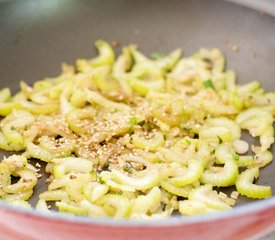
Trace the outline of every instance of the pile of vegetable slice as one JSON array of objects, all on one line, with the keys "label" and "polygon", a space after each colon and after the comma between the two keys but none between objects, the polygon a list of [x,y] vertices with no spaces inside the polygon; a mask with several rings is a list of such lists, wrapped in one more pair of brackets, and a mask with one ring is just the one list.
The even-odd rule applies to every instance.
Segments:
[{"label": "pile of vegetable slice", "polygon": [[[264,91],[257,80],[243,85],[237,85],[234,70],[225,70],[225,58],[219,49],[202,49],[188,57],[182,57],[180,48],[167,55],[155,54],[150,58],[142,54],[135,45],[123,47],[121,55],[116,59],[113,48],[106,42],[100,40],[95,42],[99,55],[92,60],[78,59],[74,67],[63,63],[61,75],[54,78],[48,78],[35,82],[31,87],[24,82],[20,83],[20,91],[13,96],[8,88],[0,90],[0,112],[1,118],[0,145],[1,150],[19,152],[3,159],[0,164],[0,197],[13,204],[29,206],[28,202],[40,177],[40,161],[48,162],[46,167],[48,190],[40,194],[36,208],[42,211],[49,211],[50,205],[54,203],[59,211],[97,217],[135,218],[139,219],[165,217],[177,212],[183,215],[194,215],[230,209],[234,205],[239,194],[252,198],[267,198],[272,195],[270,186],[255,185],[254,180],[259,177],[259,169],[272,162],[272,154],[269,149],[274,141],[273,118],[275,111],[275,93]],[[259,145],[250,145],[240,137],[243,130],[259,140]],[[236,185],[236,190],[229,195],[217,191],[215,187],[228,187]],[[29,159],[37,159],[34,166],[29,163]]]}]

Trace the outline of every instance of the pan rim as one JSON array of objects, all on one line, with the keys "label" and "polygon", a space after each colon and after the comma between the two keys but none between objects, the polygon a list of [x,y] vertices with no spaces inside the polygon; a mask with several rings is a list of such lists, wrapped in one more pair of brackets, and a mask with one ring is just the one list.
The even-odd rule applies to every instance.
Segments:
[{"label": "pan rim", "polygon": [[57,212],[45,212],[33,209],[34,208],[15,207],[8,203],[3,200],[0,200],[0,211],[5,210],[9,211],[11,213],[18,214],[50,221],[60,221],[70,223],[85,225],[92,225],[120,227],[125,227],[125,226],[134,228],[137,227],[152,228],[167,227],[183,225],[188,225],[202,223],[212,222],[216,220],[227,219],[238,217],[252,213],[252,214],[269,209],[275,208],[275,197],[268,198],[270,199],[259,200],[239,206],[237,206],[229,210],[215,213],[211,214],[207,214],[191,216],[174,216],[166,218],[142,220],[132,219],[124,218],[126,219],[106,218],[99,218],[87,216],[81,216]]}]

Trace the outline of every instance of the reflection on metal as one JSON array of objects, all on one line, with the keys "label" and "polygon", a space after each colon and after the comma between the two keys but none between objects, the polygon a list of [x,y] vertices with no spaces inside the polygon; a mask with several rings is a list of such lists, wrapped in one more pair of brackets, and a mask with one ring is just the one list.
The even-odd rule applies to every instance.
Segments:
[{"label": "reflection on metal", "polygon": [[[68,13],[74,8],[74,1],[68,0],[67,1],[63,0],[49,0],[45,1],[41,0],[34,0],[36,1],[30,0],[23,1],[7,0],[0,0],[0,7],[3,6],[5,13],[12,17],[16,17],[20,19],[24,19],[26,25],[30,24],[50,21],[50,19],[65,18]],[[9,18],[11,19],[6,21],[16,24],[18,23],[12,21],[13,18]]]},{"label": "reflection on metal", "polygon": [[242,5],[258,10],[260,13],[261,14],[265,14],[263,13],[269,14],[275,16],[275,1],[273,0],[225,0],[228,1],[233,2]]}]

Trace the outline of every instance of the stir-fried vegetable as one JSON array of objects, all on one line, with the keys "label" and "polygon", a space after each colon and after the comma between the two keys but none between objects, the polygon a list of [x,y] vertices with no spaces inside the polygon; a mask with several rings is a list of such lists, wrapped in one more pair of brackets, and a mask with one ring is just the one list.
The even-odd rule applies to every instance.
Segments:
[{"label": "stir-fried vegetable", "polygon": [[[269,150],[274,141],[273,116],[275,112],[275,93],[263,91],[259,82],[255,81],[242,85],[237,85],[234,70],[225,70],[225,58],[220,50],[203,48],[189,57],[181,57],[181,50],[177,49],[169,55],[154,54],[152,58],[147,57],[134,45],[124,47],[120,56],[116,60],[114,51],[108,43],[100,40],[95,43],[100,55],[93,59],[78,59],[75,67],[63,64],[61,75],[54,78],[48,78],[35,82],[31,87],[24,82],[20,83],[21,90],[13,96],[8,88],[0,90],[0,149],[19,153],[2,160],[0,164],[0,197],[16,205],[30,207],[27,201],[31,196],[40,176],[38,172],[39,161],[47,162],[46,171],[49,175],[47,191],[40,193],[36,208],[42,211],[49,211],[48,202],[54,202],[59,211],[80,215],[99,217],[132,218],[143,219],[169,216],[176,211],[183,215],[210,213],[230,209],[236,202],[237,191],[229,197],[225,193],[216,191],[215,187],[235,186],[239,194],[252,198],[267,198],[272,195],[270,187],[257,185],[254,180],[259,177],[259,169],[270,163],[273,157]],[[251,146],[241,138],[241,130],[247,130],[253,138],[259,138],[259,146]],[[37,165],[33,166],[27,160],[34,159]]]}]

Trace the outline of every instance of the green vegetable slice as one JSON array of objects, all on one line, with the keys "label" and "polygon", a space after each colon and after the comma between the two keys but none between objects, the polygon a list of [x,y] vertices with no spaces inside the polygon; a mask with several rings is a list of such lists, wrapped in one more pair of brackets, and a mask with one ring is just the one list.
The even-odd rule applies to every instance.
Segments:
[{"label": "green vegetable slice", "polygon": [[258,198],[256,199],[264,198],[268,198],[272,196],[272,191],[270,186],[267,186],[257,185],[253,183],[254,179],[257,179],[259,175],[259,168],[255,167],[256,168],[251,168],[246,170],[240,174],[236,181],[236,187],[238,192],[243,195],[252,198]]}]

